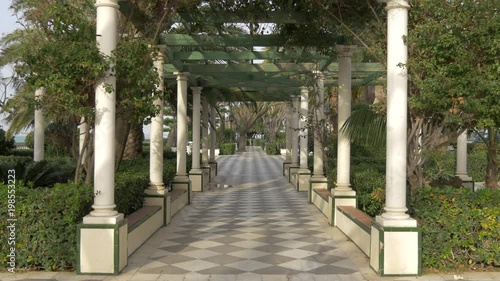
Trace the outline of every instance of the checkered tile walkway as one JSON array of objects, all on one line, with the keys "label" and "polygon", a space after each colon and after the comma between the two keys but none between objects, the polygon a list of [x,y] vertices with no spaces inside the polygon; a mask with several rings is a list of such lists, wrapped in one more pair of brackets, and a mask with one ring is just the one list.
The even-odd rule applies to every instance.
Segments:
[{"label": "checkered tile walkway", "polygon": [[[208,192],[195,194],[193,203],[176,216],[173,223],[153,237],[149,246],[156,249],[150,253],[148,265],[139,269],[141,273],[168,274],[181,274],[196,273],[205,275],[220,274],[240,274],[247,273],[285,275],[308,273],[317,275],[350,274],[360,270],[333,241],[313,215],[307,205],[306,193],[297,193],[282,175],[282,158],[278,156],[270,156],[262,157],[265,153],[259,148],[250,147],[248,152],[237,155],[218,158],[219,174],[216,181],[220,184],[212,184]],[[134,256],[129,260],[133,262]]]}]

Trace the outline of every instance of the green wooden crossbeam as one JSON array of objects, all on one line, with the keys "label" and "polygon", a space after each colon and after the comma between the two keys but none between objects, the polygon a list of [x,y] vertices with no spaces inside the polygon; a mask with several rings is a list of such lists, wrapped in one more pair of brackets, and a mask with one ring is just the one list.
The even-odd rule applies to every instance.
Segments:
[{"label": "green wooden crossbeam", "polygon": [[[227,47],[232,46],[245,47],[258,46],[262,47],[283,46],[287,45],[287,38],[280,35],[273,34],[269,35],[250,35],[246,34],[232,35],[198,35],[176,34],[165,34],[161,36],[159,44],[163,44],[171,47],[175,46],[192,47],[201,47],[205,46],[220,47]],[[302,43],[301,46],[305,46],[326,47],[330,46],[333,42],[319,42],[311,40],[311,41]]]},{"label": "green wooden crossbeam", "polygon": [[306,24],[310,22],[312,18],[316,16],[314,13],[296,12],[275,11],[250,13],[247,11],[223,12],[218,12],[202,11],[204,12],[195,13],[179,12],[177,16],[179,17],[173,20],[194,23],[206,22],[207,23],[266,23],[289,24]]},{"label": "green wooden crossbeam", "polygon": [[221,51],[202,52],[198,51],[193,51],[189,52],[173,52],[170,57],[175,60],[188,60],[192,61],[205,60],[238,60],[290,60],[303,62],[306,61],[327,60],[331,59],[327,56],[308,53],[299,53],[287,54],[279,52],[273,51],[264,51],[260,52],[254,51],[227,52]]},{"label": "green wooden crossbeam", "polygon": [[[260,72],[269,73],[282,72],[289,74],[289,75],[303,73],[311,73],[316,70],[318,70],[318,63],[272,63],[250,64],[188,64],[184,63],[184,71],[194,74],[203,74],[208,75],[214,73],[237,73],[241,72],[248,73],[262,73]],[[361,74],[366,73],[381,72],[385,72],[385,68],[382,64],[376,63],[352,63],[352,71],[353,75],[357,73]],[[325,71],[330,72],[338,73],[339,71],[338,63],[330,63]],[[165,64],[165,72],[170,73],[178,71],[177,68],[170,64]]]}]

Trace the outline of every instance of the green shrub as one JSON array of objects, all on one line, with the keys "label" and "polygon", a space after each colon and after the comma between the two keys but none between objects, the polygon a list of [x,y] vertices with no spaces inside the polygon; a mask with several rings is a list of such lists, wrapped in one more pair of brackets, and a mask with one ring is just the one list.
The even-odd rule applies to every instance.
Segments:
[{"label": "green shrub", "polygon": [[234,143],[223,143],[220,145],[220,149],[219,154],[222,155],[230,155],[235,154],[236,150],[236,144]]},{"label": "green shrub", "polygon": [[51,187],[57,183],[64,183],[73,179],[74,173],[76,166],[75,161],[71,159],[65,158],[54,159],[34,162],[31,157],[17,157],[14,156],[10,157],[4,157],[0,158],[0,181],[6,183],[7,179],[7,175],[6,170],[13,169],[16,171],[16,179],[31,183],[31,186],[35,188],[40,187]]},{"label": "green shrub", "polygon": [[[52,188],[31,189],[18,180],[16,184],[15,210],[16,220],[16,262],[18,268],[53,270],[72,270],[76,267],[77,247],[77,224],[81,222],[82,218],[90,212],[93,199],[93,191],[91,185],[57,184]],[[11,247],[6,243],[0,243],[0,259],[5,266],[7,255],[10,251],[7,247]],[[0,236],[3,241],[7,241],[8,229],[6,228],[7,220],[1,219],[0,224]],[[7,217],[7,200],[0,200],[0,214],[2,219]],[[7,198],[7,186],[0,184],[0,193],[2,198]]]},{"label": "green shrub", "polygon": [[265,147],[265,141],[262,139],[253,139],[252,141],[252,145],[255,146],[259,146],[264,149]]},{"label": "green shrub", "polygon": [[500,190],[481,190],[477,192],[472,192],[466,188],[434,187],[424,186],[415,193],[411,201],[411,210],[422,228],[422,249],[423,266],[430,269],[447,270],[470,267],[500,266],[500,208],[498,204],[500,200]]},{"label": "green shrub", "polygon": [[29,132],[26,136],[25,140],[25,144],[28,148],[33,149],[34,149],[34,131]]},{"label": "green shrub", "polygon": [[2,129],[0,129],[0,155],[5,155],[9,154],[10,150],[15,149],[15,141],[13,137],[9,139],[6,136],[6,132]]},{"label": "green shrub", "polygon": [[280,150],[277,143],[275,142],[265,143],[266,153],[269,155],[278,155],[280,154]]},{"label": "green shrub", "polygon": [[369,168],[357,171],[353,171],[352,176],[352,181],[353,188],[356,192],[358,203],[358,208],[367,214],[373,217],[382,213],[385,202],[385,175],[373,168]]},{"label": "green shrub", "polygon": [[14,149],[9,152],[9,155],[16,156],[28,157],[32,158],[34,153],[32,149]]}]

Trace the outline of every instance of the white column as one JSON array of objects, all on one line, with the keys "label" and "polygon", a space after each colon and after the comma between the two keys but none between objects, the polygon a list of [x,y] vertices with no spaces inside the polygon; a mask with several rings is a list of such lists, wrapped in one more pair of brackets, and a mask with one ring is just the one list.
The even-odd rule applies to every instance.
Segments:
[{"label": "white column", "polygon": [[[114,196],[115,154],[115,115],[116,93],[116,77],[111,67],[97,83],[95,93],[95,118],[94,141],[94,203],[90,215],[96,217],[109,217],[116,216],[117,221],[122,218],[123,214],[118,215],[115,209]],[[97,9],[96,28],[96,38],[98,47],[102,55],[111,56],[116,47],[117,32],[118,0],[97,0],[95,5]]]},{"label": "white column", "polygon": [[200,172],[200,139],[201,141],[200,135],[201,115],[200,104],[202,87],[191,87],[193,94],[193,120],[192,135],[193,141],[192,139],[193,144],[192,151],[192,171],[196,172]]},{"label": "white column", "polygon": [[187,119],[187,73],[175,73],[177,76],[177,173],[175,177],[176,180],[181,179],[187,179],[186,164],[186,158],[187,152],[186,152],[188,128]]},{"label": "white column", "polygon": [[208,153],[209,143],[208,132],[209,124],[208,120],[209,114],[209,104],[207,99],[203,97],[202,120],[202,166],[204,167],[208,167],[209,165]]},{"label": "white column", "polygon": [[216,109],[215,107],[211,107],[211,111],[210,115],[211,125],[212,123],[214,127],[212,128],[211,126],[210,137],[210,162],[215,162],[215,156],[216,136]]},{"label": "white column", "polygon": [[[40,161],[44,160],[44,134],[45,126],[44,119],[43,110],[37,106],[35,110],[35,114],[34,119],[35,123],[34,134],[34,161]],[[42,99],[45,94],[45,88],[40,88],[35,91],[35,98],[37,102],[41,102]]]},{"label": "white column", "polygon": [[300,133],[299,131],[300,139],[300,170],[304,170],[308,169],[308,130],[307,126],[308,112],[309,92],[306,86],[301,88],[300,119]]},{"label": "white column", "polygon": [[407,70],[405,66],[408,54],[407,46],[405,42],[405,38],[408,33],[408,10],[410,6],[406,0],[392,0],[387,2],[388,29],[387,64],[387,137],[386,180],[386,206],[381,217],[377,217],[378,221],[385,226],[397,225],[398,226],[416,226],[416,222],[413,220],[406,222],[407,225],[401,225],[403,220],[409,219],[406,205],[407,173],[406,169],[407,165],[407,78]]},{"label": "white column", "polygon": [[85,119],[85,117],[82,117],[80,121],[79,130],[79,153],[84,155],[81,156],[81,163],[84,163],[86,157],[87,149],[84,150],[84,144],[86,136],[89,132],[89,126]]},{"label": "white column", "polygon": [[346,192],[352,193],[350,181],[350,140],[347,134],[343,133],[341,129],[345,122],[349,117],[351,113],[351,60],[353,52],[357,46],[337,46],[336,50],[337,50],[339,62],[339,80],[338,103],[338,141],[337,164],[337,185],[333,192],[336,196]]},{"label": "white column", "polygon": [[314,155],[313,178],[324,178],[323,145],[321,141],[324,129],[323,118],[324,120],[324,106],[323,102],[324,98],[324,75],[320,72],[316,74],[316,81],[317,91],[315,96],[314,129]]},{"label": "white column", "polygon": [[456,171],[456,176],[457,176],[463,181],[471,181],[472,179],[471,177],[467,175],[467,130],[463,130],[465,131],[461,133],[457,139],[457,150]]},{"label": "white column", "polygon": [[[163,103],[163,99],[159,97],[154,101],[154,105],[159,108],[158,114],[152,118],[151,124],[150,145],[150,184],[148,188],[149,190],[160,191],[164,191],[165,189],[163,181]],[[157,88],[158,92],[164,93],[164,87],[163,83],[164,79],[164,67],[163,69],[164,57],[160,51],[156,56],[154,61],[154,65],[157,70],[159,78]]]},{"label": "white column", "polygon": [[299,113],[299,105],[300,97],[298,96],[292,96],[292,103],[293,109],[291,126],[292,130],[292,154],[291,152],[292,158],[292,162],[291,166],[294,167],[298,167],[299,165],[298,143],[299,133],[298,129]]},{"label": "white column", "polygon": [[291,106],[287,106],[287,113],[285,130],[286,152],[285,158],[285,162],[291,163],[292,140],[292,133],[291,122],[292,110]]}]

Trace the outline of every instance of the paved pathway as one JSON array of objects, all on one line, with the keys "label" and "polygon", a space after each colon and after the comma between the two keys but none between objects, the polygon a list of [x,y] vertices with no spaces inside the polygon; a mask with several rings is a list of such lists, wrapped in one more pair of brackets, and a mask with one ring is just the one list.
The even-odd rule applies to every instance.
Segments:
[{"label": "paved pathway", "polygon": [[[195,194],[192,205],[185,208],[174,218],[169,226],[161,229],[129,258],[128,267],[118,276],[77,276],[73,273],[56,273],[0,274],[1,280],[137,280],[211,280],[215,281],[236,280],[384,280],[454,280],[454,275],[427,275],[420,277],[380,278],[369,268],[368,260],[360,250],[335,228],[329,226],[321,213],[306,201],[306,193],[295,191],[282,175],[282,158],[278,156],[268,156],[259,148],[250,147],[246,153],[218,158],[219,174],[207,192]],[[500,273],[463,274],[464,280],[500,280]]]}]

